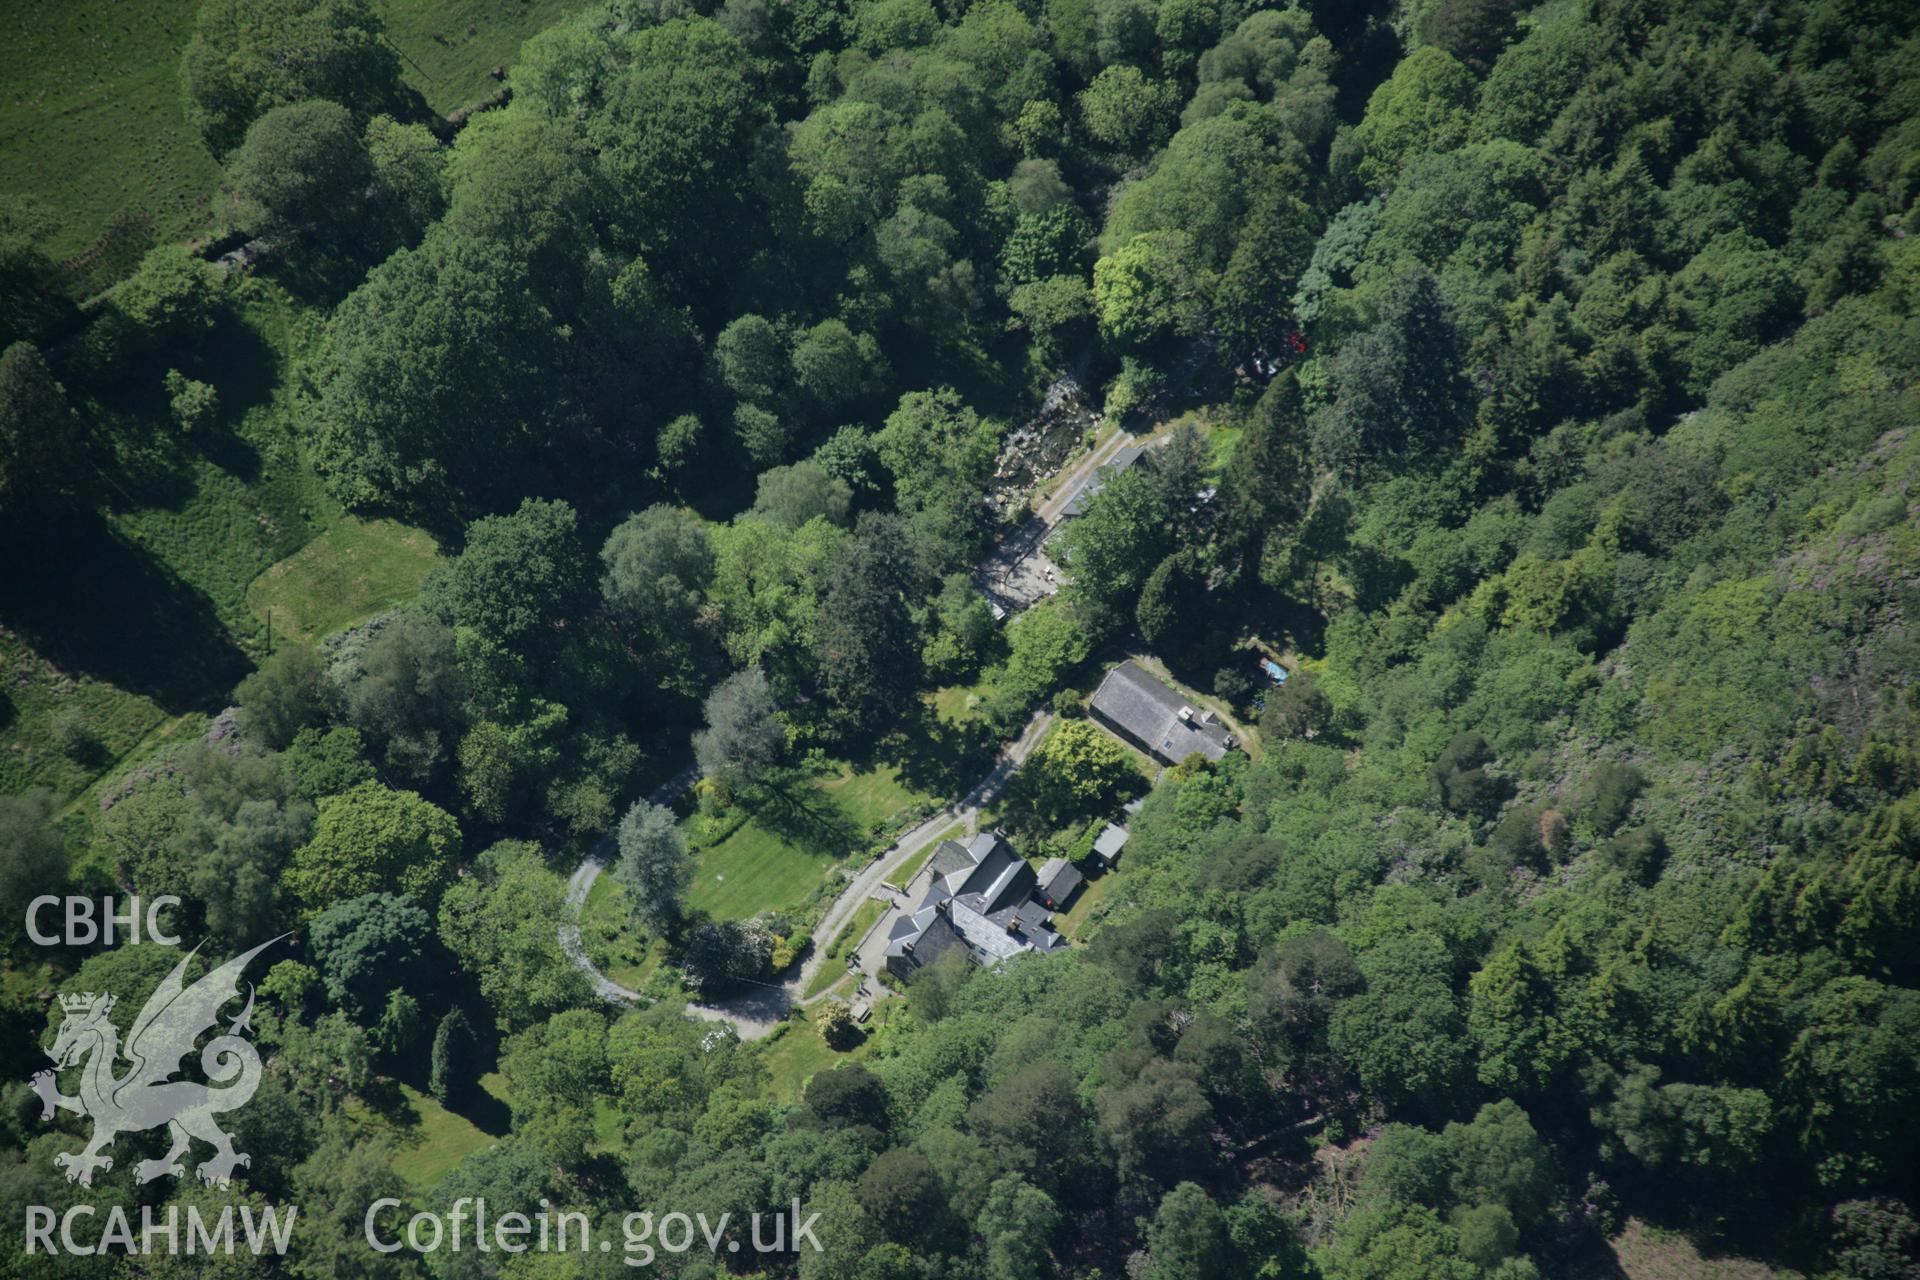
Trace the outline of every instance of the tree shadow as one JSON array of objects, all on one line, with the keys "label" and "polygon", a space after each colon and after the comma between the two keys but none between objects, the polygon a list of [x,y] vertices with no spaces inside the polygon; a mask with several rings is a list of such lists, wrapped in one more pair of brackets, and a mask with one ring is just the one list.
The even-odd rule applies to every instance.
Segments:
[{"label": "tree shadow", "polygon": [[449,1111],[464,1118],[489,1137],[504,1138],[511,1128],[511,1112],[508,1104],[490,1093],[476,1083],[470,1089],[467,1095],[453,1099],[444,1104]]},{"label": "tree shadow", "polygon": [[133,693],[151,697],[170,713],[216,708],[252,665],[221,624],[208,597],[146,551],[127,540],[96,513],[75,521],[54,553],[31,565],[16,565],[0,583],[0,618],[57,667],[81,671]]},{"label": "tree shadow", "polygon": [[802,775],[777,780],[762,788],[751,806],[755,821],[777,836],[811,854],[836,858],[845,856],[859,846],[865,835],[832,796],[811,785],[811,780]]},{"label": "tree shadow", "polygon": [[414,1105],[401,1090],[397,1080],[384,1076],[374,1076],[355,1092],[369,1112],[397,1130],[410,1131],[417,1129],[421,1123],[421,1117]]},{"label": "tree shadow", "polygon": [[991,766],[995,753],[993,735],[984,721],[957,723],[945,719],[927,705],[872,746],[867,760],[855,760],[862,765],[886,764],[895,767],[901,784],[914,791],[939,796],[962,794],[978,781],[979,775]]}]

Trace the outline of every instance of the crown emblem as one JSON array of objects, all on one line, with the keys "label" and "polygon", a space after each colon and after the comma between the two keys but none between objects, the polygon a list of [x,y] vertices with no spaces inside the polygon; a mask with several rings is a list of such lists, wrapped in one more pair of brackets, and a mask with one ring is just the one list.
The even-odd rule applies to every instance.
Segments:
[{"label": "crown emblem", "polygon": [[69,1014],[87,1014],[97,1010],[103,1013],[112,1007],[115,997],[89,992],[61,995],[58,999],[64,1011]]}]

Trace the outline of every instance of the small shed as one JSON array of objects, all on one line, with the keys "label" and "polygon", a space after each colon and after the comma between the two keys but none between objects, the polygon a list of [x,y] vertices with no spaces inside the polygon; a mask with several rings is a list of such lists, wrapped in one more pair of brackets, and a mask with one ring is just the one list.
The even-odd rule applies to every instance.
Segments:
[{"label": "small shed", "polygon": [[1091,853],[1103,868],[1110,869],[1119,861],[1130,835],[1129,829],[1109,822],[1095,839]]},{"label": "small shed", "polygon": [[1043,864],[1033,896],[1040,903],[1049,910],[1063,910],[1083,882],[1082,874],[1066,859],[1055,857]]}]

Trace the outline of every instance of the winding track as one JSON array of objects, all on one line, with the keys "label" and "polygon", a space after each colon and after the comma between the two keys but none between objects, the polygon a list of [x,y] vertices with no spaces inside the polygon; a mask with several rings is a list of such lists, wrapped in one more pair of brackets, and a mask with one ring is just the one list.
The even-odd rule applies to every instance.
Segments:
[{"label": "winding track", "polygon": [[[996,797],[1038,744],[1053,720],[1051,711],[1036,712],[1017,739],[1002,749],[994,765],[965,796],[904,834],[891,848],[859,870],[812,930],[805,960],[780,984],[760,984],[740,995],[709,1002],[688,1002],[687,1011],[696,1017],[730,1024],[743,1040],[763,1038],[796,1006],[813,1002],[803,995],[826,959],[826,947],[864,901],[899,869],[958,821],[972,829],[982,807]],[[588,975],[598,996],[611,1003],[632,1004],[645,998],[608,978],[586,955],[577,918],[594,882],[616,854],[615,842],[610,835],[597,842],[570,878],[566,895],[566,917],[558,928],[561,950]],[[655,804],[669,804],[685,792],[698,774],[688,768],[648,797]]]}]

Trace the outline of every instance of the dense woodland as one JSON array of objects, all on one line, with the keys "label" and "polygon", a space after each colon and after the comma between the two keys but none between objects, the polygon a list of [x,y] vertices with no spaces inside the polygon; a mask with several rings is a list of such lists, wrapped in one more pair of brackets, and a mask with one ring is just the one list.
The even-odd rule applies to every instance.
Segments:
[{"label": "dense woodland", "polygon": [[[162,395],[179,436],[216,441],[239,317],[268,290],[299,317],[289,383],[299,450],[338,504],[430,529],[447,554],[414,603],[325,641],[208,659],[213,732],[113,766],[107,806],[29,788],[0,799],[5,916],[51,886],[186,897],[182,933],[216,955],[297,929],[255,1012],[271,1071],[237,1128],[256,1163],[237,1188],[64,1184],[31,1092],[5,1086],[7,1203],[289,1201],[303,1206],[295,1256],[234,1260],[222,1275],[516,1277],[626,1274],[618,1255],[372,1255],[359,1219],[375,1195],[588,1211],[819,1209],[823,1254],[661,1258],[661,1271],[849,1280],[1282,1277],[1419,1280],[1609,1275],[1606,1244],[1630,1217],[1831,1280],[1920,1277],[1920,685],[1920,436],[1920,42],[1909,5],[1868,1],[1444,0],[1267,7],[1238,0],[611,0],[528,39],[507,76],[511,100],[452,127],[422,114],[363,0],[206,0],[180,72],[189,115],[221,162],[233,229],[265,250],[250,272],[164,245],[101,297],[50,290],[26,203],[0,229],[0,515],[11,582],[0,617],[89,588],[60,566],[167,441],[130,434],[116,405]],[[685,842],[648,790],[697,758],[705,809],[774,803],[829,757],[882,756],[957,794],[1040,707],[1063,720],[1003,815],[1025,852],[1068,851],[1127,785],[1074,691],[1134,632],[1182,678],[1259,725],[1248,753],[1174,767],[1151,790],[1088,945],[993,972],[933,965],[863,1056],[776,1102],[754,1051],[681,1014],[685,996],[784,968],[793,927],[688,912]],[[1182,425],[1062,534],[1063,592],[999,625],[967,575],[1004,529],[986,494],[1007,432],[1070,369],[1116,423]],[[555,942],[565,870],[609,834],[637,929],[673,948],[643,1010],[601,1006]],[[508,1080],[512,1132],[420,1194],[358,1122],[392,1076],[461,1107],[493,1068]],[[39,1068],[53,990],[144,991],[178,959],[168,948],[31,950],[8,929],[6,1078]],[[0,1234],[21,1275],[204,1275],[198,1262],[19,1258],[12,1219]],[[1270,692],[1249,676],[1249,638],[1290,653],[1295,677]],[[977,717],[940,721],[926,695],[973,687]]]}]

